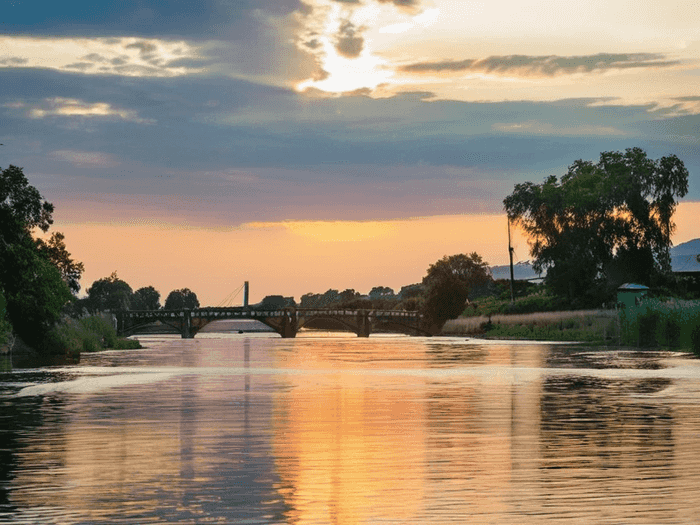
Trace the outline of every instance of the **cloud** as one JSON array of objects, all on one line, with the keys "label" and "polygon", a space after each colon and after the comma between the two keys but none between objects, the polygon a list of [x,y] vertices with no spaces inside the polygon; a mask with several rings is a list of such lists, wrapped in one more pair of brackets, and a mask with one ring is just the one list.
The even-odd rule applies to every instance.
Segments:
[{"label": "cloud", "polygon": [[17,36],[0,36],[0,49],[12,49],[13,55],[0,57],[0,68],[32,68],[51,69],[81,74],[157,77],[174,77],[203,72],[201,65],[205,57],[201,54],[201,46],[183,41],[170,41],[158,39],[122,38],[68,38],[52,37],[48,38]]},{"label": "cloud", "polygon": [[108,103],[100,102],[90,103],[77,99],[58,97],[44,99],[41,103],[32,106],[21,101],[17,101],[3,105],[6,107],[16,109],[27,109],[27,115],[33,119],[42,119],[48,117],[70,117],[93,118],[114,118],[144,124],[152,123],[151,120],[140,118],[136,111],[114,107]]},{"label": "cloud", "polygon": [[593,55],[571,56],[559,56],[555,55],[541,56],[516,55],[500,56],[493,56],[483,59],[467,59],[459,61],[446,60],[448,61],[422,62],[407,65],[400,68],[401,72],[412,73],[485,73],[489,74],[549,77],[560,75],[635,68],[662,68],[677,65],[679,61],[666,59],[665,55],[657,53],[628,53],[620,54],[600,53]]},{"label": "cloud", "polygon": [[79,167],[100,168],[109,168],[118,166],[120,163],[111,155],[99,152],[91,152],[68,150],[56,150],[50,155],[57,160],[68,162]]},{"label": "cloud", "polygon": [[591,125],[565,126],[534,120],[529,121],[512,123],[496,123],[492,125],[492,130],[508,133],[516,133],[542,135],[583,136],[599,136],[603,135],[614,136],[625,135],[625,132],[617,128],[611,126]]},{"label": "cloud", "polygon": [[364,38],[360,35],[361,31],[351,22],[346,20],[341,23],[338,33],[335,48],[340,54],[348,58],[355,58],[359,57],[362,51],[364,43]]}]

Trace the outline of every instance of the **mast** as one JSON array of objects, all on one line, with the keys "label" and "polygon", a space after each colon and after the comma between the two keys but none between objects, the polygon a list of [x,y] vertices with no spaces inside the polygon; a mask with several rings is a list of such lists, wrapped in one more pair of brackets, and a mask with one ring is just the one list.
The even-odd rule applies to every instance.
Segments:
[{"label": "mast", "polygon": [[513,258],[513,252],[514,250],[511,245],[510,220],[509,216],[507,216],[508,234],[508,244],[510,267],[510,283],[511,303],[514,303],[514,279]]}]

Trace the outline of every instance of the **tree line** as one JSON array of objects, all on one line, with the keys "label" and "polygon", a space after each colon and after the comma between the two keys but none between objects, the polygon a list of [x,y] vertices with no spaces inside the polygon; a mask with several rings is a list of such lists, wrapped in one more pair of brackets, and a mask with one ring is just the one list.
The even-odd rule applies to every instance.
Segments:
[{"label": "tree line", "polygon": [[175,289],[169,293],[162,307],[160,303],[160,293],[152,286],[146,286],[133,291],[131,285],[119,278],[115,270],[110,276],[94,281],[86,291],[86,298],[73,300],[72,310],[75,315],[79,315],[87,313],[108,312],[114,312],[120,310],[158,310],[162,308],[169,310],[192,309],[199,308],[200,304],[196,294],[188,288]]},{"label": "tree line", "polygon": [[[54,231],[49,237],[45,237],[53,223],[54,206],[43,198],[38,190],[29,183],[22,168],[11,165],[5,169],[0,168],[0,348],[16,336],[29,346],[43,353],[60,353],[66,342],[62,340],[61,323],[65,324],[70,316],[77,318],[118,309],[160,309],[160,295],[151,285],[132,292],[130,285],[117,277],[116,273],[94,282],[83,299],[76,297],[81,288],[80,280],[84,271],[84,264],[73,259],[66,246],[64,233]],[[196,308],[200,305],[196,294],[187,288],[174,290],[167,296],[164,307],[169,309]]]},{"label": "tree line", "polygon": [[[539,184],[528,182],[516,184],[513,192],[502,201],[509,220],[529,235],[530,251],[536,272],[546,271],[545,288],[565,308],[597,307],[614,299],[616,289],[624,282],[635,282],[671,292],[678,283],[671,272],[669,251],[674,230],[673,214],[680,199],[688,193],[689,172],[675,154],[653,160],[640,147],[601,153],[598,162],[576,160],[561,178],[551,175]],[[134,290],[115,273],[94,282],[83,299],[77,299],[84,264],[73,260],[66,248],[64,235],[57,231],[46,240],[33,236],[36,231],[47,233],[52,223],[54,209],[27,180],[21,168],[11,166],[0,173],[0,346],[6,333],[15,332],[30,345],[40,348],[52,329],[67,312],[74,315],[123,309],[150,310],[160,309],[160,295],[151,285]],[[300,307],[397,308],[420,311],[439,325],[462,314],[469,301],[478,291],[493,285],[488,264],[478,253],[446,256],[429,266],[421,282],[403,287],[398,294],[388,287],[374,287],[366,297],[351,289],[340,291],[332,289],[322,294],[304,294]],[[200,302],[191,290],[184,288],[171,291],[162,306],[166,309],[198,308]],[[262,306],[279,307],[297,305],[292,298],[269,296],[262,301]]]}]

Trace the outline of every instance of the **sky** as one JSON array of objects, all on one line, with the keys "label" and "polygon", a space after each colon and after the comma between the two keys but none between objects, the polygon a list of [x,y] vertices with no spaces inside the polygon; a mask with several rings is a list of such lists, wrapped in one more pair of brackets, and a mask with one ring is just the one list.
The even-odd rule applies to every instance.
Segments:
[{"label": "sky", "polygon": [[[508,263],[507,232],[503,201],[517,183],[563,174],[576,159],[597,161],[600,152],[641,146],[653,159],[675,153],[690,171],[690,190],[679,206],[674,244],[700,237],[696,218],[700,210],[700,4],[695,0],[592,0],[580,3],[561,0],[483,2],[456,0],[113,0],[58,3],[12,0],[2,3],[0,34],[0,168],[15,164],[55,207],[53,231],[65,232],[68,250],[85,265],[82,289],[115,271],[135,289],[153,284],[164,298],[173,289],[189,287],[204,305],[219,305],[248,279],[252,302],[272,294],[292,296],[351,288],[366,294],[373,286],[399,287],[421,281],[428,266],[445,255],[477,252],[493,266]],[[513,231],[516,261],[530,259],[526,240]]]}]

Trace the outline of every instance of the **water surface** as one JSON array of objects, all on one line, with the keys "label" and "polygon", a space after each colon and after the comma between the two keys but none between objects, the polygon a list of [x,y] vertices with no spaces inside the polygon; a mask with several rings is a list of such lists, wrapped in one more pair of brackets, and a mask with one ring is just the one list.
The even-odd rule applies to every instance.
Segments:
[{"label": "water surface", "polygon": [[700,498],[700,362],[683,354],[614,350],[566,345],[486,342],[454,338],[369,337],[301,333],[295,340],[268,334],[242,335],[200,334],[194,341],[164,336],[142,338],[146,349],[85,355],[78,366],[12,370],[0,374],[0,523],[261,523],[321,524],[428,523],[697,523]]}]

